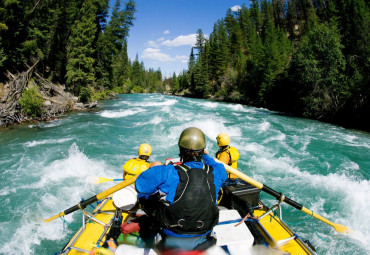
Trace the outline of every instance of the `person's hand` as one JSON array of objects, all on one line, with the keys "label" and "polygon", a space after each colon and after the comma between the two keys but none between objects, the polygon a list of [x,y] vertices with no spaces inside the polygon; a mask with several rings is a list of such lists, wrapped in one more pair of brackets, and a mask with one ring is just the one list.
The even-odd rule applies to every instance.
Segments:
[{"label": "person's hand", "polygon": [[126,234],[132,233],[134,232],[138,232],[140,229],[139,223],[133,222],[129,223],[125,222],[121,225],[121,233]]},{"label": "person's hand", "polygon": [[156,166],[161,165],[163,164],[159,161],[155,161],[151,163],[149,167],[150,168]]}]

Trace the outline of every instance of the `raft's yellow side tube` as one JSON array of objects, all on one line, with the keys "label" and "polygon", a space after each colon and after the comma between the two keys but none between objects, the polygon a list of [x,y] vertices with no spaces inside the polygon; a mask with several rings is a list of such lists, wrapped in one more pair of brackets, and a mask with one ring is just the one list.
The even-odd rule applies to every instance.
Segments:
[{"label": "raft's yellow side tube", "polygon": [[[86,254],[86,252],[81,251],[77,250],[79,249],[86,251],[91,251],[94,247],[103,245],[105,241],[105,234],[110,231],[104,231],[106,227],[99,223],[90,220],[85,226],[85,230],[82,226],[79,230],[69,242],[63,250],[64,251],[69,250],[68,255],[79,255]],[[98,220],[105,224],[110,226],[111,221],[113,220],[116,209],[110,196],[102,201],[93,212],[94,217]],[[128,217],[128,213],[123,213],[123,221]],[[96,212],[101,211],[98,213]]]},{"label": "raft's yellow side tube", "polygon": [[[290,228],[280,221],[279,217],[275,216],[272,212],[270,214],[263,218],[259,220],[260,225],[258,225],[265,238],[269,243],[270,247],[279,249],[283,251],[293,255],[298,254],[313,254],[299,238],[291,238],[295,236],[294,235]],[[266,211],[257,209],[258,210],[254,210],[254,216],[259,217],[266,213]]]}]

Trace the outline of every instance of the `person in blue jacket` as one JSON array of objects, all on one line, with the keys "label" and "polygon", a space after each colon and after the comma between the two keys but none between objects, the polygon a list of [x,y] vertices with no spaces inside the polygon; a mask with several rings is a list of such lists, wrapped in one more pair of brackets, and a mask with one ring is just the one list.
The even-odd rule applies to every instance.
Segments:
[{"label": "person in blue jacket", "polygon": [[217,207],[217,199],[218,193],[223,183],[227,178],[227,174],[223,165],[214,161],[209,155],[205,153],[206,142],[204,133],[200,129],[193,127],[185,129],[181,134],[178,143],[180,151],[180,158],[181,164],[177,165],[170,164],[166,165],[155,166],[140,174],[135,182],[135,186],[139,196],[139,200],[144,210],[152,221],[156,222],[160,229],[162,234],[162,249],[168,249],[195,250],[203,250],[216,243],[216,239],[212,235],[213,227],[218,223],[219,211]]}]

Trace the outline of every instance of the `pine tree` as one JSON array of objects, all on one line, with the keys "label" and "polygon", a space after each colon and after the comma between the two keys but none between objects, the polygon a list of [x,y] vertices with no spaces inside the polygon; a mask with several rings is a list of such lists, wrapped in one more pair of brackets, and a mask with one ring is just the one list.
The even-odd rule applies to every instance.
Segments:
[{"label": "pine tree", "polygon": [[95,81],[94,70],[93,65],[94,61],[93,57],[94,50],[92,47],[96,31],[96,25],[95,20],[96,8],[92,1],[86,0],[85,1],[81,9],[81,15],[80,19],[76,21],[72,28],[72,30],[67,51],[67,84],[70,89],[79,95],[81,87],[85,87],[94,83]]},{"label": "pine tree", "polygon": [[172,93],[175,93],[179,91],[180,85],[177,77],[175,71],[172,76],[172,78],[170,84],[171,89]]},{"label": "pine tree", "polygon": [[95,68],[97,71],[97,78],[99,83],[108,88],[112,88],[116,84],[117,77],[114,77],[113,70],[113,65],[117,66],[118,64],[113,62],[119,57],[116,55],[122,54],[122,48],[125,41],[129,33],[129,29],[133,24],[135,9],[135,3],[131,0],[125,4],[125,9],[121,10],[121,0],[116,0],[114,7],[112,11],[112,15],[110,20],[103,34],[100,34],[97,43],[97,63]]},{"label": "pine tree", "polygon": [[127,46],[127,42],[124,42],[124,44],[120,51],[117,55],[113,57],[112,70],[113,73],[112,88],[117,87],[123,87],[125,82],[129,77],[128,70],[128,65]]},{"label": "pine tree", "polygon": [[302,40],[294,57],[293,68],[294,80],[298,82],[297,86],[304,88],[305,94],[302,98],[304,107],[304,115],[308,117],[330,119],[340,110],[343,105],[343,97],[345,90],[343,76],[346,63],[342,50],[343,46],[340,42],[340,37],[336,29],[325,25],[319,25],[305,36]]},{"label": "pine tree", "polygon": [[189,58],[188,71],[189,69],[189,82],[191,91],[194,91],[195,87],[195,80],[194,76],[195,68],[195,58],[193,50],[193,48],[192,47],[191,52]]},{"label": "pine tree", "polygon": [[142,64],[140,63],[138,58],[138,54],[137,53],[134,62],[133,60],[131,77],[132,85],[137,93],[142,91],[141,89],[143,86],[144,82],[144,78],[143,76],[144,72]]},{"label": "pine tree", "polygon": [[198,29],[196,37],[196,42],[194,47],[192,47],[198,50],[198,54],[200,54],[203,49],[203,48],[205,41],[204,35],[201,29]]},{"label": "pine tree", "polygon": [[219,83],[222,76],[226,71],[230,56],[229,49],[229,43],[227,35],[227,32],[225,24],[223,20],[218,20],[215,24],[212,32],[210,36],[209,45],[209,78],[215,82]]}]

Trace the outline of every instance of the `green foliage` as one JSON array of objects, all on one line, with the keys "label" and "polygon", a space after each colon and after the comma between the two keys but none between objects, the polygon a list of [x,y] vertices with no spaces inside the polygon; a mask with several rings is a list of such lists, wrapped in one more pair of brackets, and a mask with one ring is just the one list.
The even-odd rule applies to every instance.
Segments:
[{"label": "green foliage", "polygon": [[134,20],[135,2],[130,0],[123,4],[123,0],[117,0],[108,23],[107,19],[109,11],[109,1],[101,0],[25,1],[12,0],[0,1],[0,81],[6,78],[6,68],[13,73],[26,70],[38,60],[35,70],[53,82],[66,83],[69,89],[78,96],[82,87],[92,86],[101,90],[114,88],[116,86],[124,86],[130,79],[130,72],[131,64],[127,57],[127,47],[125,43]]},{"label": "green foliage", "polygon": [[[370,114],[370,43],[370,2],[363,0],[334,1],[320,0],[273,0],[251,0],[249,8],[244,5],[238,12],[227,11],[225,17],[216,22],[208,39],[198,29],[195,47],[190,52],[188,69],[173,79],[176,93],[181,91],[199,97],[213,97],[220,99],[289,111],[315,118],[330,120],[343,118],[359,123]],[[113,90],[123,93],[140,92],[164,92],[165,88],[160,70],[145,70],[143,63],[136,59],[132,61],[127,57],[127,37],[135,19],[135,1],[116,0],[111,11],[107,0],[22,1],[18,0],[0,1],[0,81],[6,80],[6,70],[14,73],[26,70],[38,61],[35,71],[54,82],[67,83],[70,90],[79,96],[82,88],[91,88],[93,92],[92,99],[105,97],[106,91]]]},{"label": "green foliage", "polygon": [[8,30],[8,26],[7,28],[6,24],[2,23],[0,23],[0,31],[3,30]]},{"label": "green foliage", "polygon": [[96,29],[95,18],[96,8],[90,0],[86,0],[81,9],[81,19],[76,21],[72,28],[72,33],[69,42],[69,47],[67,53],[67,63],[66,70],[67,84],[70,89],[79,95],[82,88],[95,82],[94,70],[93,66],[94,62],[93,56],[94,50],[92,46],[93,44],[97,28]]},{"label": "green foliage", "polygon": [[90,89],[92,88],[86,87],[81,87],[79,94],[79,101],[83,103],[86,103],[91,101],[93,94],[92,90]]},{"label": "green foliage", "polygon": [[180,88],[180,86],[179,79],[177,77],[175,72],[174,72],[170,83],[171,91],[174,93],[178,92]]},{"label": "green foliage", "polygon": [[23,93],[19,101],[19,102],[22,107],[22,113],[28,116],[33,117],[41,116],[42,112],[43,99],[36,85],[31,85],[33,86],[28,87]]},{"label": "green foliage", "polygon": [[[234,101],[291,112],[312,118],[334,121],[352,120],[359,123],[370,114],[370,79],[368,74],[370,69],[370,3],[364,0],[334,1],[319,0],[315,1],[304,0],[294,1],[285,0],[263,1],[252,0],[249,10],[244,4],[240,10],[235,12],[228,10],[225,18],[217,21],[207,41],[199,29],[195,48],[197,55],[192,49],[189,60],[188,70],[178,77],[180,81],[186,78],[188,83],[179,82],[181,90],[188,88],[193,96],[210,97],[220,100]],[[359,114],[351,114],[355,110]]]},{"label": "green foliage", "polygon": [[336,29],[323,24],[318,26],[307,34],[302,40],[294,57],[292,68],[295,74],[295,78],[301,86],[305,87],[305,95],[301,98],[304,102],[304,116],[319,118],[324,117],[328,118],[339,110],[342,105],[343,97],[346,93],[345,81],[343,73],[346,65],[345,59],[342,53],[343,46],[340,42],[340,36]]},{"label": "green foliage", "polygon": [[4,62],[5,62],[6,58],[7,58],[5,54],[4,55],[4,51],[1,47],[0,52],[0,67],[2,67]]}]

